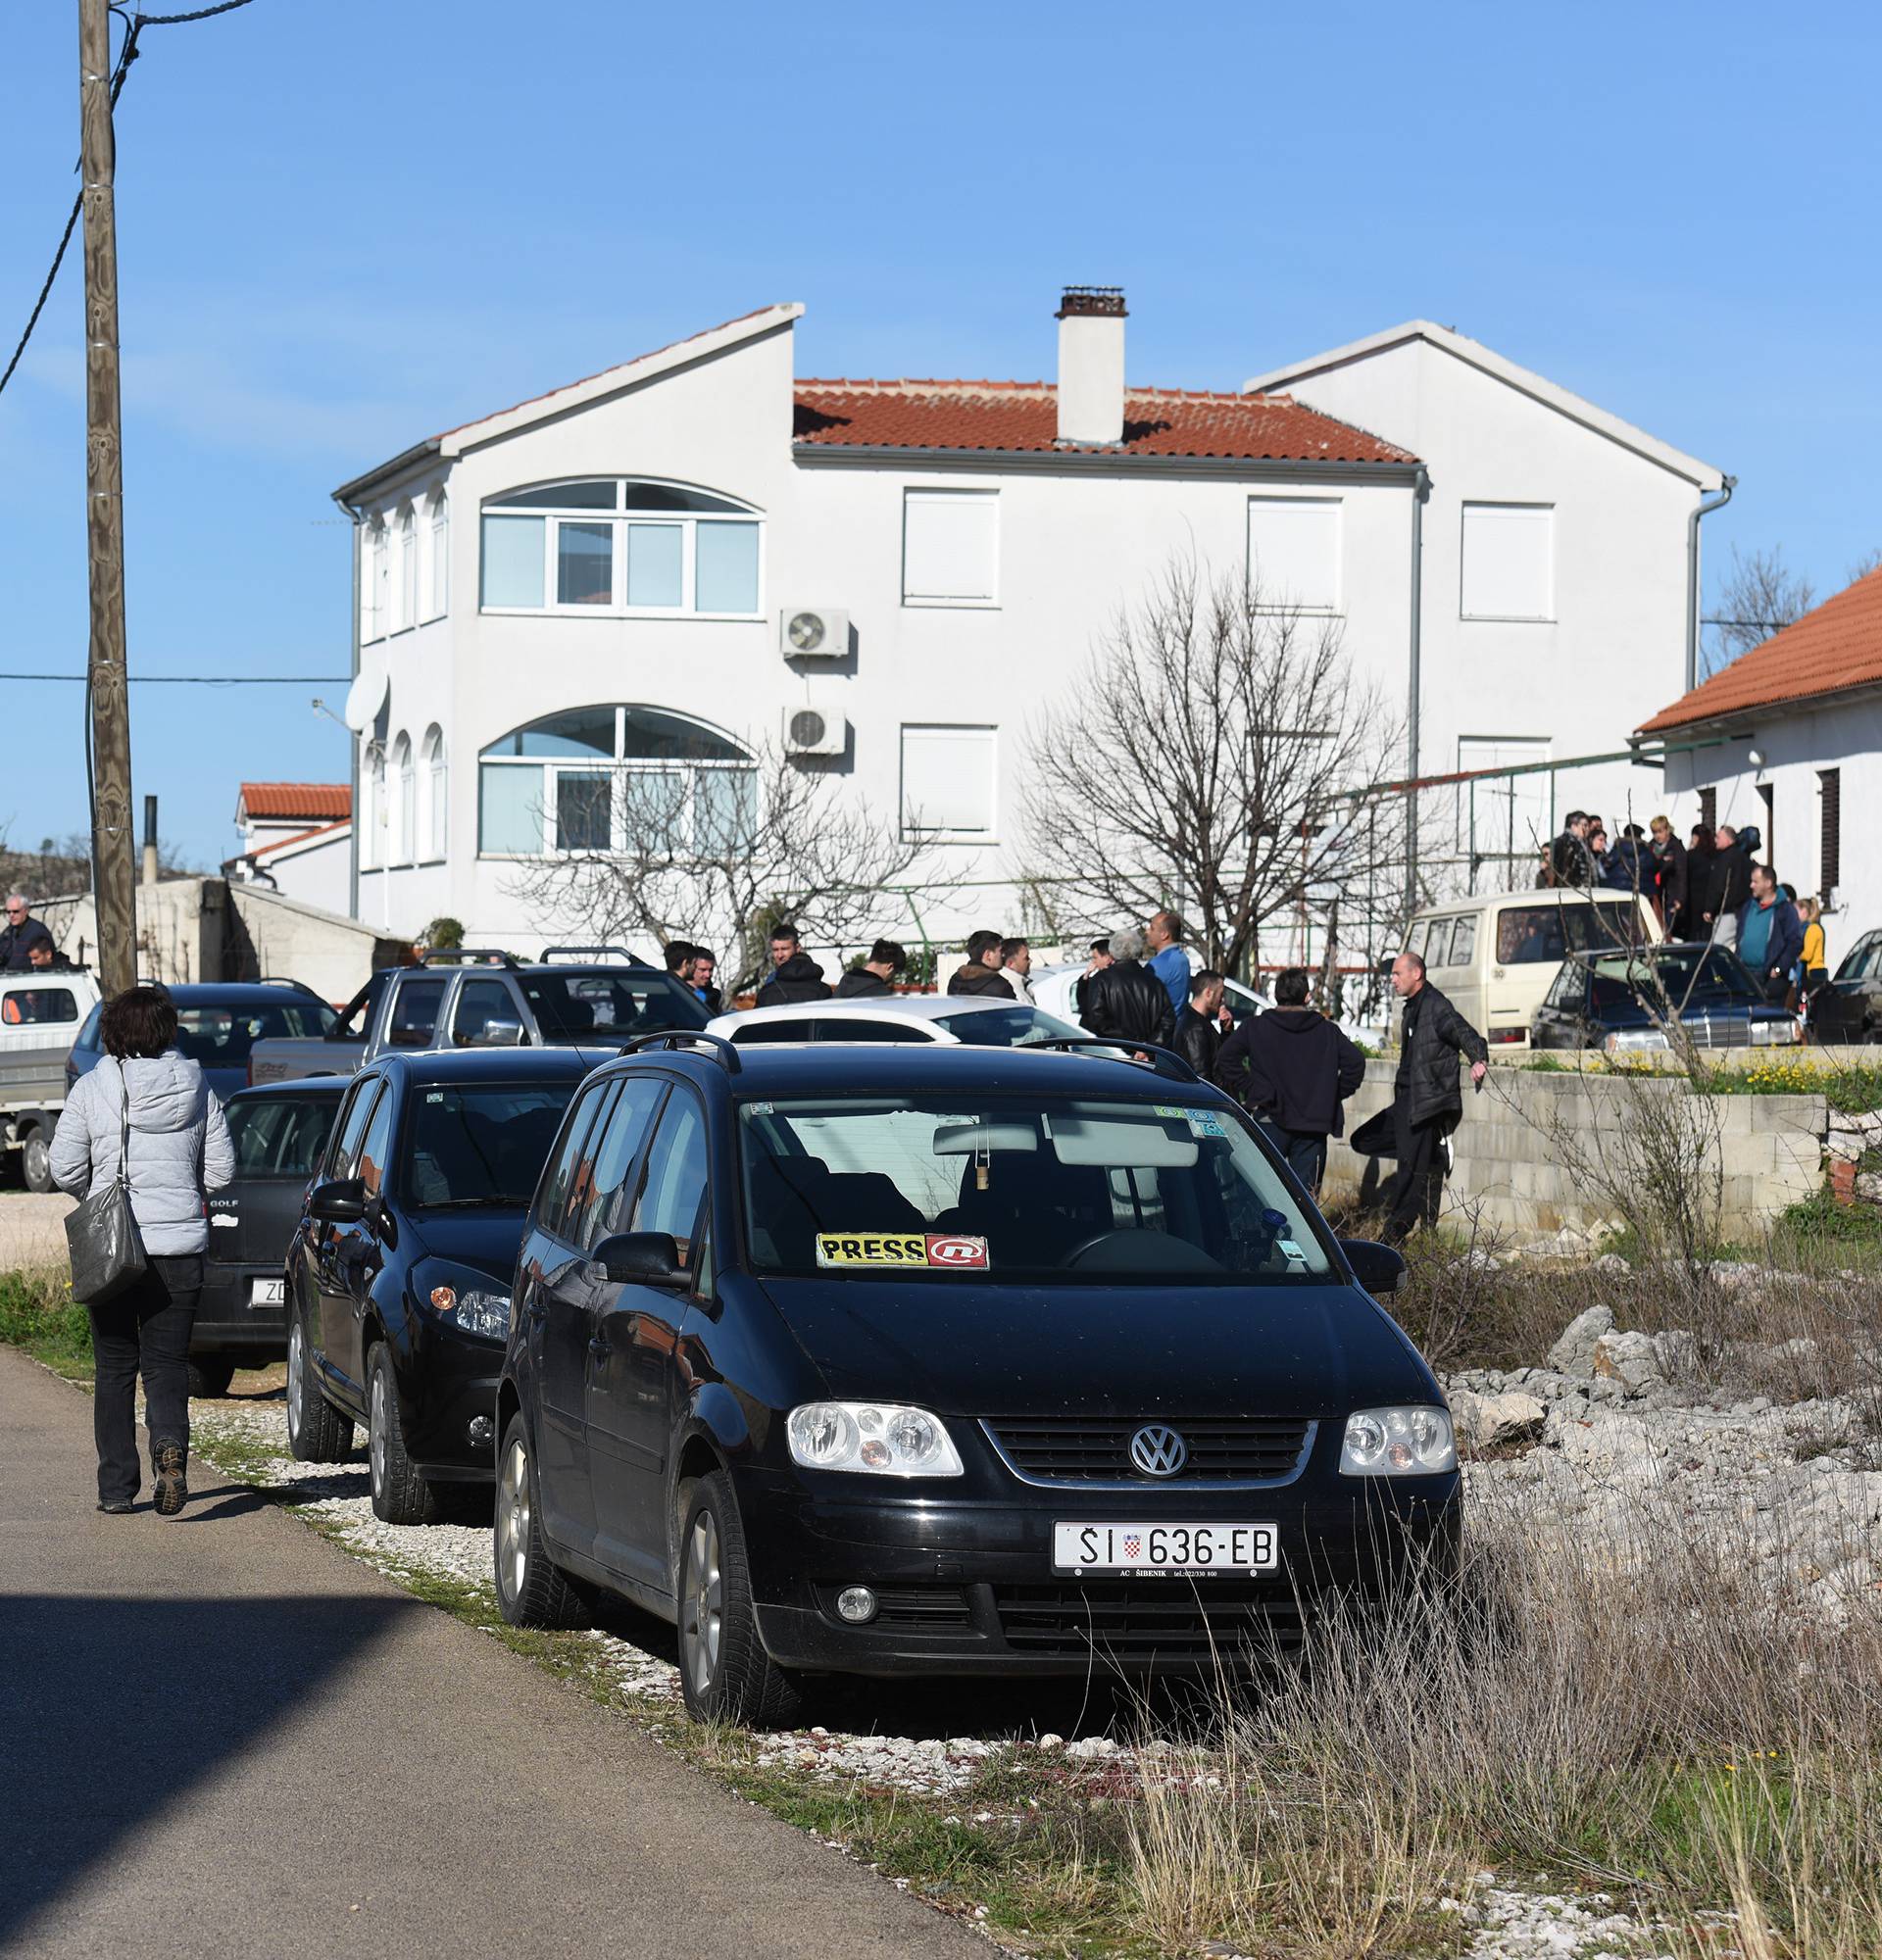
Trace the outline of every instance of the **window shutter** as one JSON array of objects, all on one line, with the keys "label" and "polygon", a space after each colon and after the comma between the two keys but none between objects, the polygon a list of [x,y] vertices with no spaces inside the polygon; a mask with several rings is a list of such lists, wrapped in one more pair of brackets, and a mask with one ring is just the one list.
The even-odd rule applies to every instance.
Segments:
[{"label": "window shutter", "polygon": [[1715,786],[1709,786],[1700,790],[1700,821],[1709,833],[1717,829],[1716,802],[1717,794]]},{"label": "window shutter", "polygon": [[1841,884],[1840,840],[1840,767],[1818,771],[1820,803],[1819,895],[1825,905],[1829,904],[1834,890]]},{"label": "window shutter", "polygon": [[1553,572],[1553,508],[1546,506],[1464,504],[1462,513],[1461,612],[1463,617],[1513,620],[1547,620],[1554,616]]},{"label": "window shutter", "polygon": [[916,602],[988,604],[996,596],[998,492],[909,489],[905,493],[904,599]]},{"label": "window shutter", "polygon": [[1338,612],[1341,607],[1341,502],[1337,499],[1288,499],[1251,498],[1248,513],[1248,570],[1250,588],[1264,609],[1296,608]]},{"label": "window shutter", "polygon": [[995,826],[995,731],[992,727],[905,725],[902,731],[902,807],[904,831],[909,834],[991,835]]}]

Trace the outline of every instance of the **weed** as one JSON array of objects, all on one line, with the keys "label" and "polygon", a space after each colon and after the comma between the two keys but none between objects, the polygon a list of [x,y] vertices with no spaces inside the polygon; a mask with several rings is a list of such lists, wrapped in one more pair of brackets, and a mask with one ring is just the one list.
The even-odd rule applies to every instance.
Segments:
[{"label": "weed", "polygon": [[70,1379],[89,1380],[92,1373],[92,1351],[86,1307],[73,1299],[67,1275],[55,1269],[0,1272],[0,1341],[21,1348],[47,1366]]}]

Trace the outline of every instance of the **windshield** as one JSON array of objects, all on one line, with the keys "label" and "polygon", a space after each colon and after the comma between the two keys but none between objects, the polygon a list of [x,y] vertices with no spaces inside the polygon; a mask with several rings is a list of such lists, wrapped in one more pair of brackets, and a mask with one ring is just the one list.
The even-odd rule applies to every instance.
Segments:
[{"label": "windshield", "polygon": [[1035,1283],[1137,1285],[1280,1282],[1332,1273],[1319,1237],[1259,1146],[1233,1112],[1214,1107],[1045,1097],[922,1097],[747,1102],[740,1108],[745,1202],[754,1266],[761,1272],[805,1276],[969,1278],[982,1271]]},{"label": "windshield", "polygon": [[1560,962],[1568,953],[1637,945],[1643,934],[1638,906],[1631,897],[1625,901],[1594,904],[1564,902],[1504,907],[1497,919],[1497,961],[1504,964]]},{"label": "windshield", "polygon": [[312,1176],[323,1151],[341,1098],[336,1090],[331,1096],[235,1099],[226,1107],[226,1118],[234,1148],[237,1178],[305,1180]]},{"label": "windshield", "polygon": [[264,1039],[323,1037],[334,1025],[337,1017],[325,1003],[305,996],[290,996],[279,1002],[233,1005],[197,1004],[177,1006],[178,1031],[175,1046],[181,1054],[207,1067],[229,1067],[245,1063],[255,1041]]},{"label": "windshield", "polygon": [[625,969],[617,973],[533,973],[520,976],[520,984],[546,1039],[553,1042],[624,1041],[639,1034],[705,1027],[710,1016],[697,997],[671,976],[650,969]]},{"label": "windshield", "polygon": [[935,1023],[965,1044],[1004,1048],[1022,1047],[1059,1039],[1086,1040],[1084,1031],[1035,1007],[1017,1004],[983,1011],[960,1011],[935,1016]]},{"label": "windshield", "polygon": [[1721,949],[1693,947],[1630,957],[1618,955],[1597,958],[1591,962],[1591,1004],[1597,1008],[1624,1006],[1636,1002],[1657,1006],[1662,1001],[1676,1012],[1697,1002],[1761,1004],[1763,998],[1737,957]]},{"label": "windshield", "polygon": [[567,1106],[578,1085],[573,1079],[564,1082],[416,1086],[412,1091],[414,1109],[405,1149],[407,1199],[416,1208],[526,1206],[530,1201]]}]

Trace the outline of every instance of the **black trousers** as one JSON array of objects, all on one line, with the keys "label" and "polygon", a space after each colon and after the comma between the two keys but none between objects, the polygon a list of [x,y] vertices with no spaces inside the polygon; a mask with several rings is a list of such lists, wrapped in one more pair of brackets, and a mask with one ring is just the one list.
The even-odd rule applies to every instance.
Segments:
[{"label": "black trousers", "polygon": [[1309,1193],[1317,1196],[1326,1163],[1327,1140],[1325,1134],[1286,1130],[1266,1117],[1260,1118],[1262,1127]]},{"label": "black trousers", "polygon": [[1392,1188],[1386,1237],[1393,1244],[1403,1243],[1418,1226],[1430,1227],[1436,1224],[1441,1202],[1444,1167],[1440,1148],[1443,1131],[1438,1119],[1412,1124],[1401,1109],[1396,1125],[1399,1169]]},{"label": "black trousers", "polygon": [[88,1306],[95,1362],[94,1430],[99,1462],[98,1483],[100,1501],[130,1500],[141,1484],[135,1433],[135,1386],[141,1370],[146,1393],[146,1424],[153,1453],[161,1443],[188,1444],[187,1358],[192,1325],[203,1279],[203,1255],[150,1256],[148,1272],[133,1286],[108,1303]]}]

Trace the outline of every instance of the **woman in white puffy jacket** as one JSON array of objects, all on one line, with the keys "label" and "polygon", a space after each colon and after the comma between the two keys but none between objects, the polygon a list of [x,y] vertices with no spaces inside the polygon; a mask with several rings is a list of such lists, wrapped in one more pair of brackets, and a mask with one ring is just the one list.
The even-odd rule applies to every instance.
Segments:
[{"label": "woman in white puffy jacket", "polygon": [[130,1200],[149,1264],[142,1279],[107,1302],[88,1305],[95,1361],[94,1420],[100,1511],[127,1513],[141,1486],[134,1421],[136,1378],[142,1367],[157,1512],[173,1516],[185,1502],[188,1428],[187,1358],[208,1239],[206,1195],[231,1181],[235,1157],[223,1111],[196,1062],[173,1052],[178,1016],[166,989],[135,986],[113,999],[103,1009],[99,1034],[106,1055],[76,1084],[62,1112],[49,1156],[58,1186],[82,1200],[95,1185],[118,1177],[125,1099],[129,1113],[128,1178]]}]

